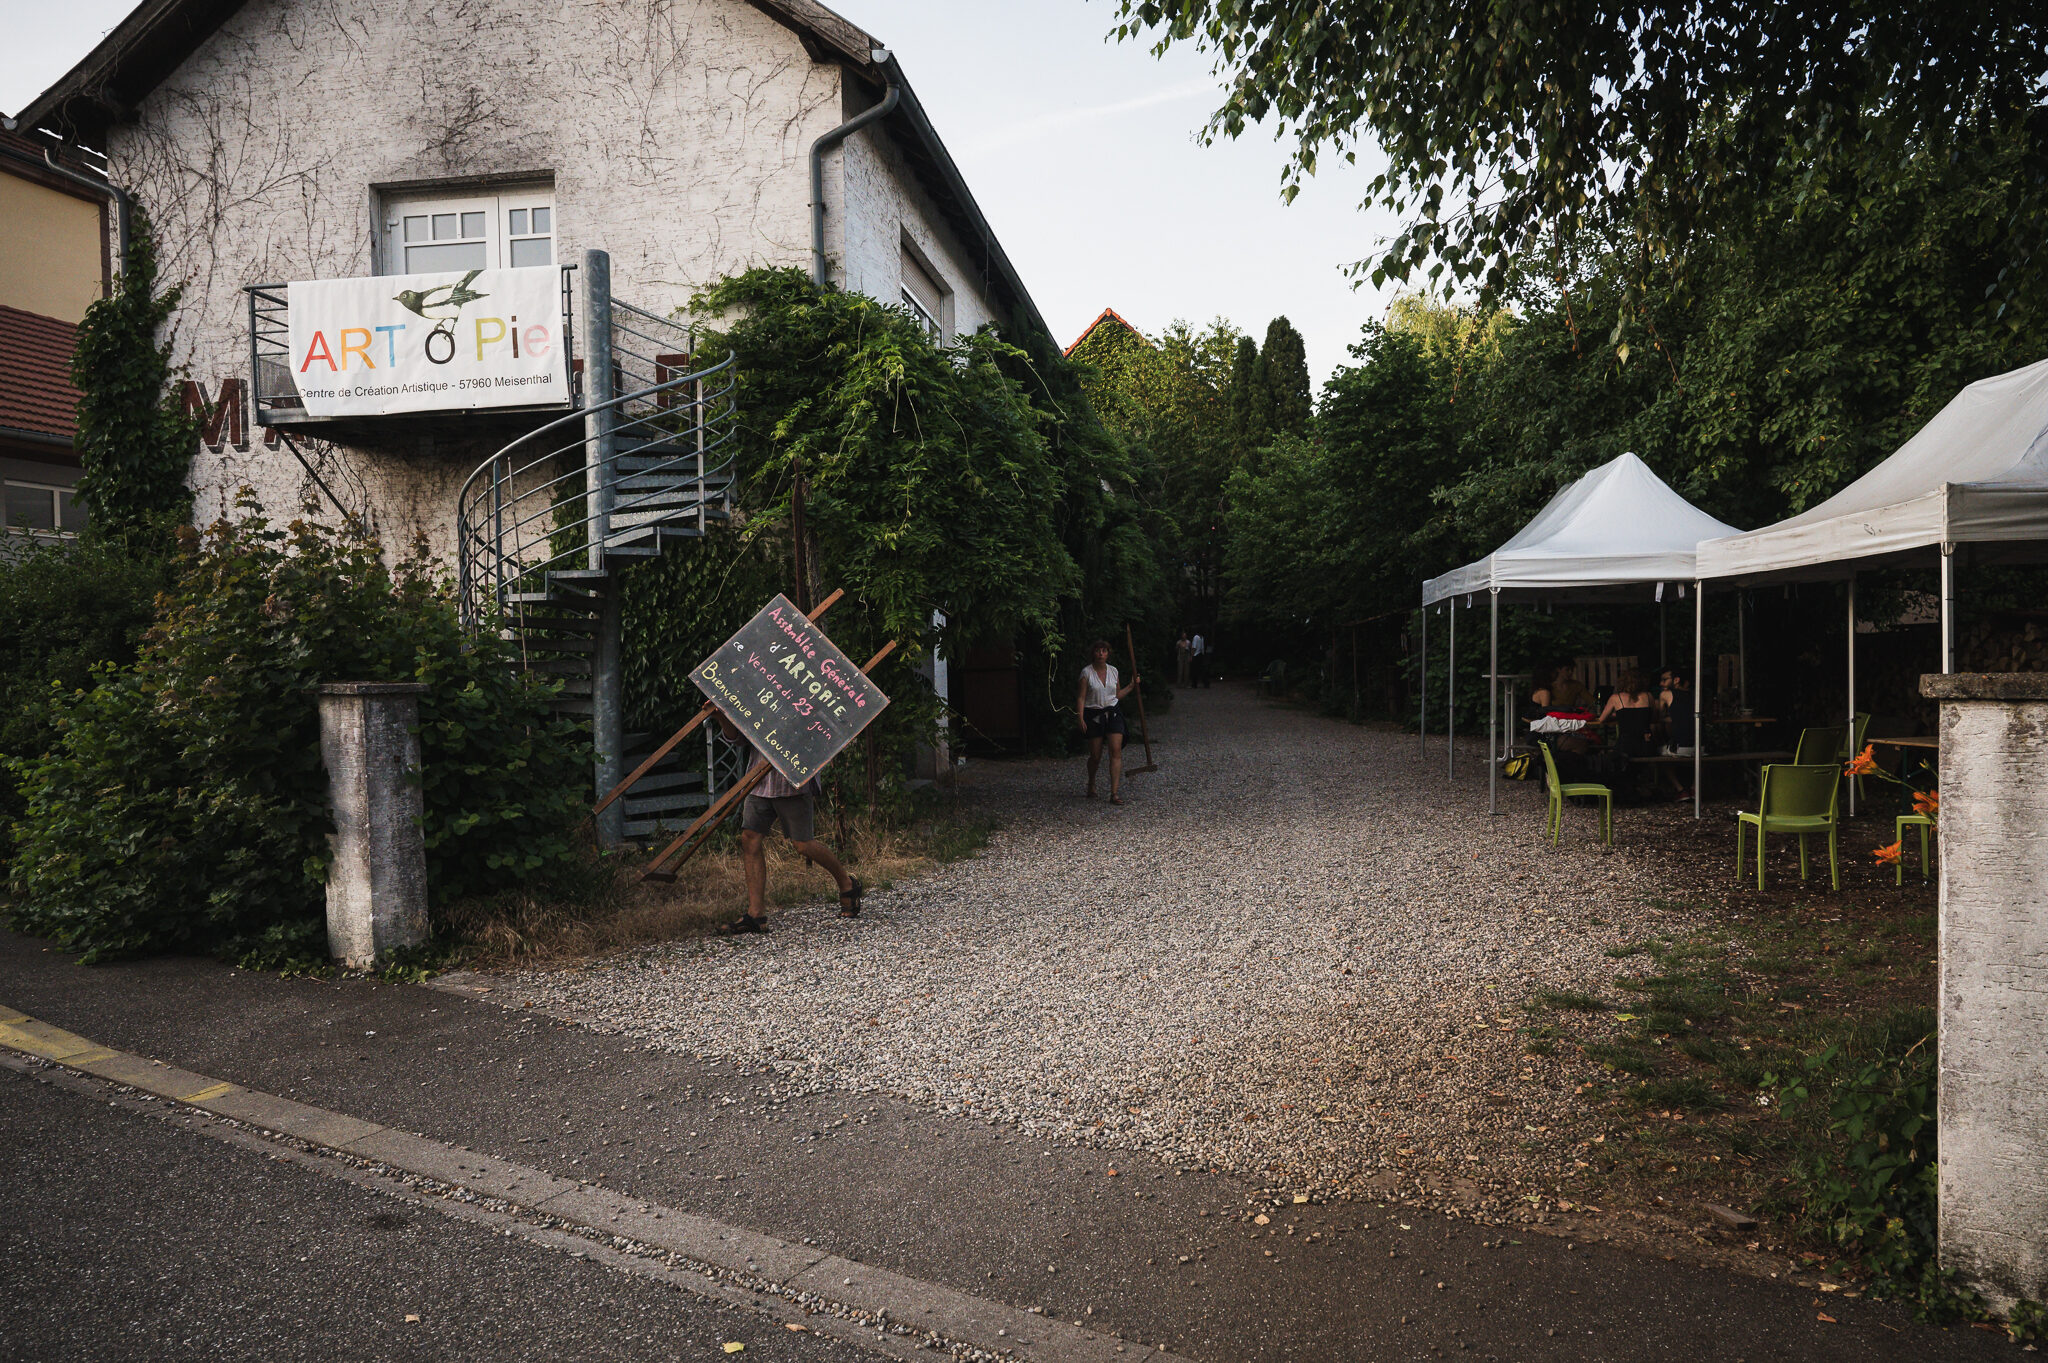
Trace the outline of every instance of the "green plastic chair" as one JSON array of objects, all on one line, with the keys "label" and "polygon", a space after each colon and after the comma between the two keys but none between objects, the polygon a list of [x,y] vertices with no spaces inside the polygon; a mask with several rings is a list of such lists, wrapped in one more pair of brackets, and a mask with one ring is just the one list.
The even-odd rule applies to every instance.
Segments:
[{"label": "green plastic chair", "polygon": [[[1818,764],[1772,764],[1763,766],[1758,812],[1738,812],[1736,867],[1738,878],[1742,873],[1746,829],[1754,826],[1757,832],[1757,887],[1763,890],[1766,834],[1791,832],[1799,837],[1801,880],[1808,878],[1808,835],[1823,832],[1827,835],[1833,889],[1840,890],[1837,807],[1842,769],[1838,763],[1829,762]],[[1845,725],[1835,732],[1846,735]]]},{"label": "green plastic chair", "polygon": [[1917,827],[1919,831],[1920,863],[1923,882],[1927,880],[1930,862],[1929,855],[1929,837],[1935,826],[1934,818],[1918,813],[1896,817],[1895,830],[1900,847],[1900,855],[1895,864],[1895,885],[1903,886],[1904,842],[1906,831],[1909,827]]},{"label": "green plastic chair", "polygon": [[1599,798],[1602,803],[1601,826],[1603,843],[1612,846],[1612,827],[1613,791],[1604,784],[1585,782],[1567,784],[1560,781],[1551,746],[1548,742],[1538,742],[1544,761],[1548,793],[1548,804],[1545,830],[1552,838],[1554,847],[1560,843],[1563,810],[1565,799],[1583,796]]},{"label": "green plastic chair", "polygon": [[1852,754],[1844,750],[1851,738],[1851,726],[1846,724],[1802,729],[1795,753],[1794,765],[1817,765],[1835,763],[1839,774],[1840,767],[1846,764]]}]

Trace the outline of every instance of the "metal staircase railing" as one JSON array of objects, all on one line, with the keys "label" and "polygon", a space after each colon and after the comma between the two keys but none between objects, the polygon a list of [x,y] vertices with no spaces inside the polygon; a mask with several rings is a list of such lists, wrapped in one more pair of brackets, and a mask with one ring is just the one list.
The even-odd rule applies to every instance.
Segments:
[{"label": "metal staircase railing", "polygon": [[[520,666],[563,683],[557,709],[589,721],[597,756],[595,786],[604,791],[620,778],[636,737],[623,732],[617,575],[625,563],[657,555],[671,542],[700,536],[729,517],[735,443],[732,360],[695,368],[696,336],[685,326],[608,297],[608,263],[591,251],[583,263],[584,362],[581,407],[518,438],[473,471],[460,490],[456,521],[459,600],[464,621],[471,629],[499,631],[518,644]],[[709,802],[705,778],[673,756],[600,819],[601,841],[652,834]],[[706,771],[716,779],[722,738],[707,738]]]},{"label": "metal staircase railing", "polygon": [[[545,424],[501,449],[469,476],[460,493],[457,515],[458,579],[464,621],[472,627],[519,628],[519,607],[548,596],[553,585],[607,576],[610,558],[658,555],[662,537],[696,537],[728,515],[727,494],[732,478],[731,358],[715,365],[630,391]],[[586,432],[593,416],[610,424],[611,448],[593,459]]]}]

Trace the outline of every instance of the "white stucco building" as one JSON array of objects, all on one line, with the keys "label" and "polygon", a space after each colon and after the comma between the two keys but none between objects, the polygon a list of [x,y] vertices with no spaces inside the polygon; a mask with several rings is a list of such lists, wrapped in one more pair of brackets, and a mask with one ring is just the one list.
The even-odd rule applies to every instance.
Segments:
[{"label": "white stucco building", "polygon": [[[634,744],[622,731],[618,571],[719,519],[730,477],[707,467],[709,387],[653,389],[691,371],[696,337],[673,319],[705,285],[756,266],[785,267],[911,310],[941,338],[994,323],[1022,341],[1046,328],[896,62],[876,38],[810,0],[146,0],[83,61],[18,116],[17,125],[149,213],[165,279],[185,290],[171,340],[203,433],[190,476],[201,523],[227,510],[246,486],[276,519],[301,512],[365,522],[392,552],[419,543],[463,575],[465,609],[484,599],[520,638],[529,664],[566,678],[569,708],[591,716],[599,792],[612,789]],[[656,795],[611,806],[599,829],[611,841],[705,801],[680,772]],[[520,373],[482,373],[487,348]],[[496,452],[539,429],[515,457]]]},{"label": "white stucco building", "polygon": [[[304,467],[249,420],[249,285],[576,260],[585,247],[609,252],[614,296],[665,317],[706,284],[751,266],[812,266],[810,151],[820,137],[898,92],[889,114],[823,151],[823,248],[834,284],[921,310],[946,335],[994,322],[1044,330],[1033,305],[894,60],[878,40],[812,0],[562,0],[543,6],[427,0],[150,0],[18,117],[21,129],[74,145],[152,217],[166,280],[185,282],[174,347],[209,426],[191,475],[203,520],[244,484],[278,510],[320,498]],[[372,425],[294,427],[344,501],[354,498],[389,544],[422,536],[445,552],[457,486],[515,424],[388,419]]]}]

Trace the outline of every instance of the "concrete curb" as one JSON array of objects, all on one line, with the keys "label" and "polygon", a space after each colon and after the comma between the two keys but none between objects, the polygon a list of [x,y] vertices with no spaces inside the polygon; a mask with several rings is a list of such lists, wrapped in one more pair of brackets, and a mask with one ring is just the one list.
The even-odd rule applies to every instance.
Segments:
[{"label": "concrete curb", "polygon": [[1118,1341],[1100,1333],[690,1212],[630,1198],[600,1186],[567,1180],[540,1170],[184,1070],[97,1044],[0,1004],[0,1046],[290,1138],[614,1236],[623,1237],[704,1265],[938,1335],[946,1340],[1036,1363],[1127,1363],[1139,1357],[1164,1363],[1190,1363],[1176,1354]]}]

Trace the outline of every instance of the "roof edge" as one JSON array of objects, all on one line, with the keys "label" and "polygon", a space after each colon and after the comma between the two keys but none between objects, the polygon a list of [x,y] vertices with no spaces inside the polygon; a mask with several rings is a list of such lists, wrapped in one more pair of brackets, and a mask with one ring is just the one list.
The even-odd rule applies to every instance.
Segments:
[{"label": "roof edge", "polygon": [[1110,307],[1105,307],[1101,313],[1087,326],[1079,336],[1062,351],[1063,355],[1071,357],[1072,353],[1106,322],[1112,320],[1120,324],[1148,345],[1156,348],[1155,343],[1141,331]]},{"label": "roof edge", "polygon": [[[66,138],[103,133],[107,122],[169,76],[207,38],[244,5],[244,0],[144,0],[72,69],[21,110],[20,124],[31,130],[47,122]],[[968,237],[979,239],[988,267],[1014,299],[1011,311],[1053,343],[1051,331],[893,55],[873,35],[815,0],[744,0],[747,4],[797,34],[815,60],[838,62],[870,81],[894,83],[903,91],[898,114],[932,162],[947,193],[957,199]],[[123,66],[138,65],[139,85],[114,92]],[[79,114],[89,107],[100,116],[87,122]]]}]

